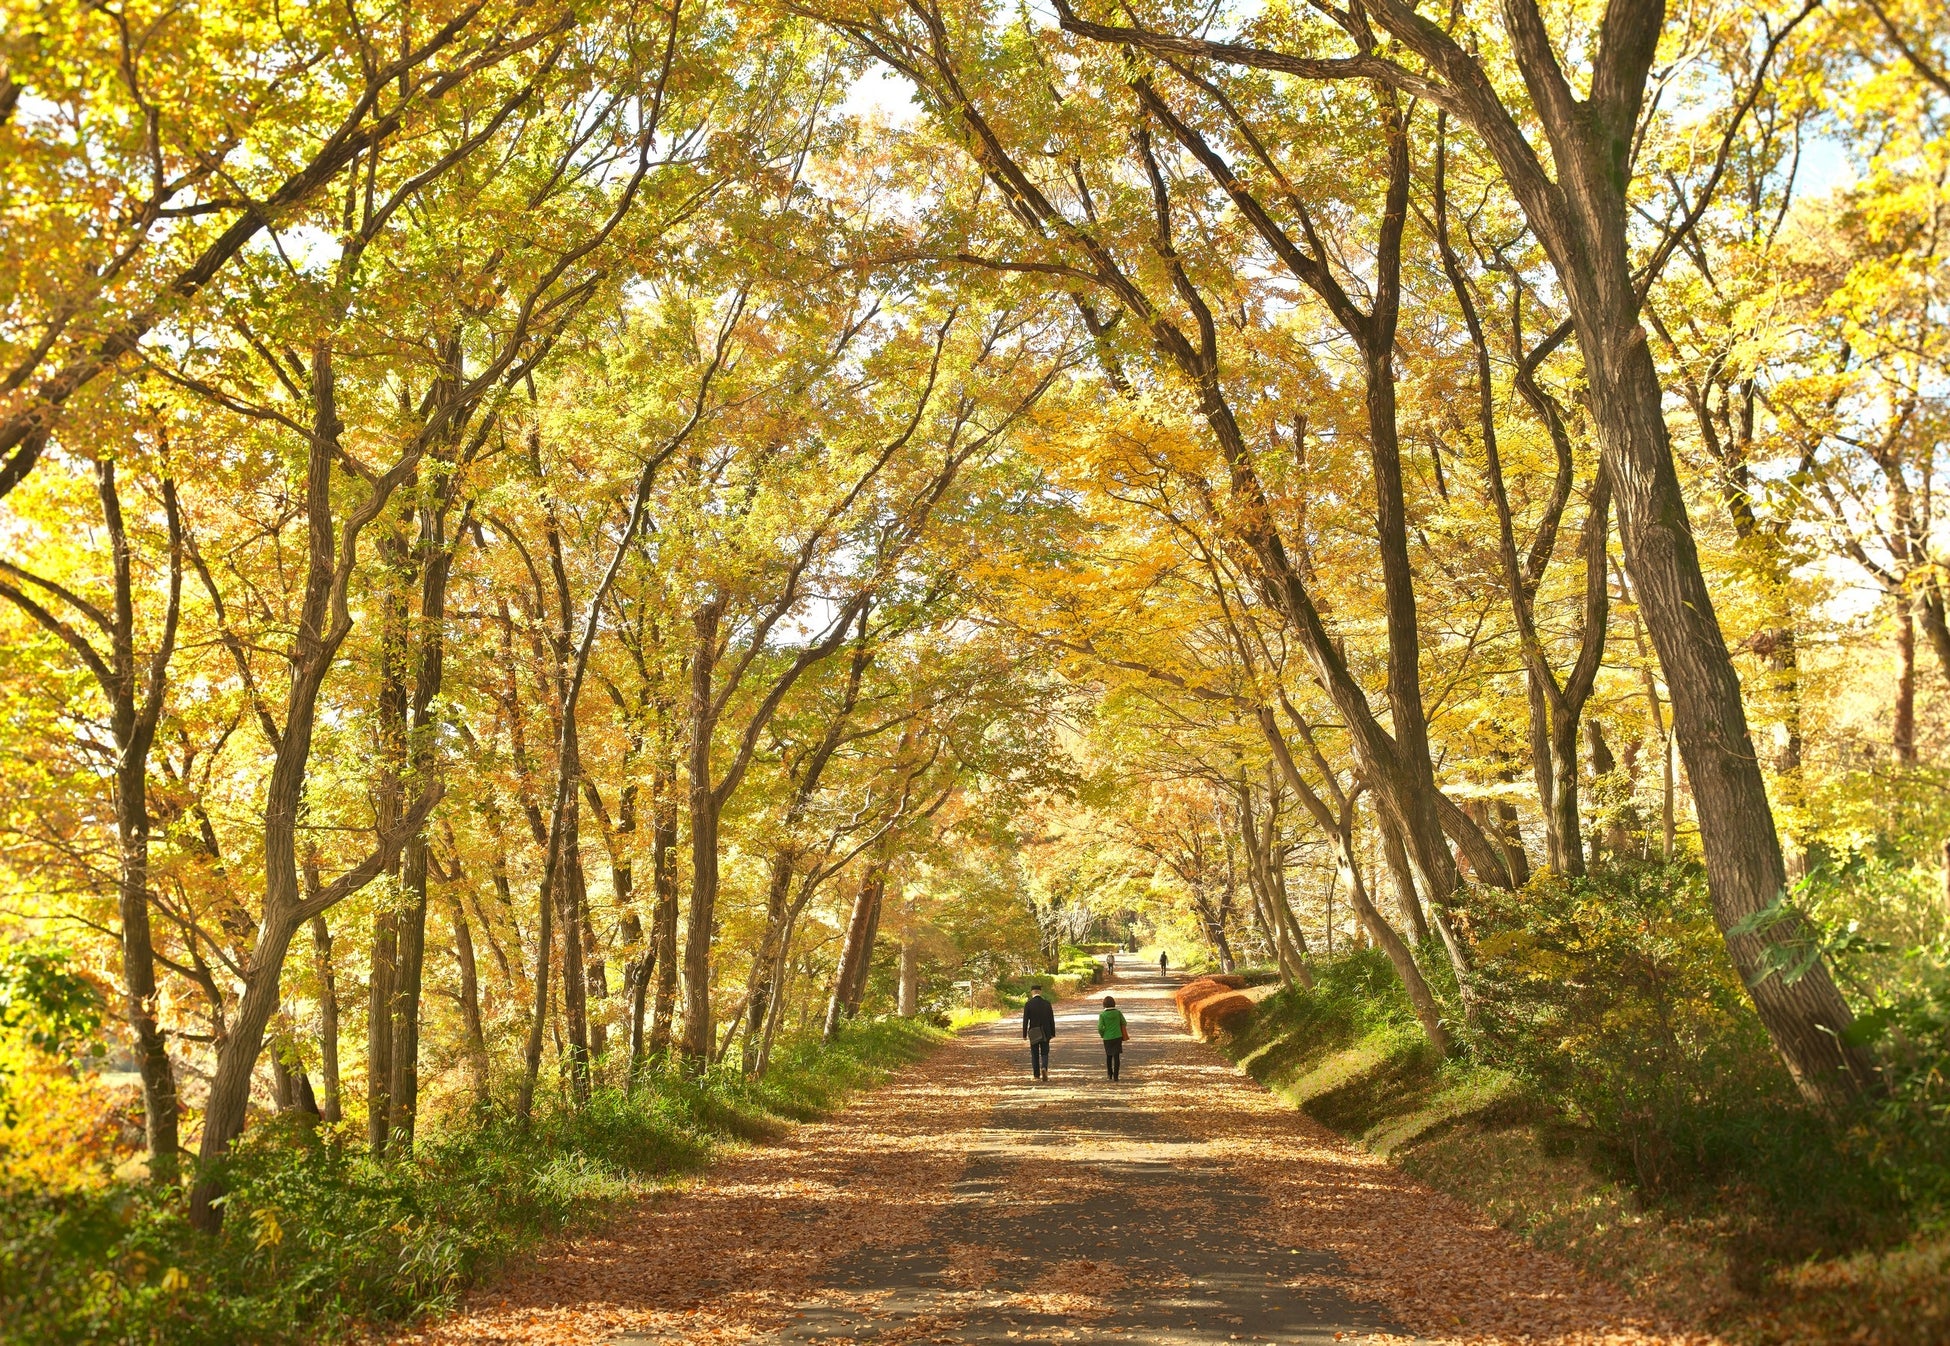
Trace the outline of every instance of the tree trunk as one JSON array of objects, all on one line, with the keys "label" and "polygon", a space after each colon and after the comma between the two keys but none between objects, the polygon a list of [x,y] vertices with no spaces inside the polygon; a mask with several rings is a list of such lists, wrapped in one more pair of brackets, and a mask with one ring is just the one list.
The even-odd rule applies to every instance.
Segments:
[{"label": "tree trunk", "polygon": [[822,1032],[823,1039],[830,1042],[837,1033],[844,1018],[849,1017],[852,986],[856,980],[864,980],[862,969],[867,961],[875,909],[884,879],[881,859],[876,854],[864,871],[851,911]]},{"label": "tree trunk", "polygon": [[863,1006],[872,968],[872,960],[883,915],[888,876],[884,860],[875,878],[872,902],[859,958],[851,981],[847,989],[845,1012],[848,1019],[856,1018]]},{"label": "tree trunk", "polygon": [[1263,830],[1255,818],[1252,791],[1242,771],[1239,786],[1241,837],[1247,854],[1249,886],[1255,899],[1255,905],[1272,943],[1282,979],[1290,985],[1296,982],[1311,989],[1314,980],[1295,942],[1291,912],[1287,912],[1283,889],[1274,872],[1278,841],[1278,775],[1270,776],[1268,802]]},{"label": "tree trunk", "polygon": [[654,942],[644,949],[631,971],[629,982],[629,1027],[626,1070],[626,1079],[633,1088],[646,1060],[646,1033],[651,983],[659,971]]},{"label": "tree trunk", "polygon": [[484,1032],[475,952],[471,931],[461,904],[457,897],[451,902],[450,913],[454,937],[454,949],[459,978],[459,993],[471,1090],[478,1104],[488,1101],[491,1067]]},{"label": "tree trunk", "polygon": [[1221,971],[1227,975],[1235,971],[1236,963],[1222,915],[1213,912],[1201,903],[1201,914],[1207,929],[1207,934],[1219,959]]},{"label": "tree trunk", "polygon": [[696,1065],[706,1062],[714,1046],[711,1000],[711,949],[713,944],[715,900],[718,881],[718,821],[714,796],[708,788],[694,788],[691,821],[692,885],[684,942],[684,1028],[681,1045],[684,1056]]},{"label": "tree trunk", "polygon": [[[572,1096],[578,1105],[587,1102],[590,1095],[590,1042],[586,972],[584,957],[584,912],[586,905],[586,883],[581,861],[579,827],[580,805],[572,778],[562,816],[561,864],[563,881],[556,885],[563,948],[561,976],[563,1009],[568,1035],[568,1074]],[[579,772],[579,760],[572,769]]]},{"label": "tree trunk", "polygon": [[586,872],[579,862],[576,867],[576,887],[575,898],[580,915],[581,942],[585,992],[584,1003],[588,1045],[585,1055],[585,1074],[602,1058],[607,1046],[607,1027],[602,1017],[602,1002],[608,999],[607,962],[602,944],[595,932],[586,883]]},{"label": "tree trunk", "polygon": [[156,1014],[157,993],[147,883],[149,864],[149,823],[146,798],[147,751],[137,757],[125,749],[118,760],[116,802],[120,860],[118,880],[118,912],[121,929],[125,1018],[130,1027],[143,1092],[145,1140],[151,1181],[174,1186],[178,1168],[180,1106],[173,1069]]},{"label": "tree trunk", "polygon": [[1398,833],[1385,817],[1379,817],[1378,821],[1382,835],[1384,852],[1398,906],[1418,946],[1426,944],[1430,937],[1430,929],[1414,884],[1413,875],[1404,846]]},{"label": "tree trunk", "polygon": [[[123,1013],[130,1030],[143,1095],[145,1141],[150,1180],[173,1187],[179,1170],[181,1106],[167,1044],[157,1018],[158,998],[148,884],[151,842],[146,783],[150,753],[165,702],[168,666],[174,651],[180,614],[183,538],[174,483],[165,477],[160,486],[170,538],[168,594],[159,643],[147,661],[138,660],[135,645],[135,562],[122,511],[113,458],[96,462],[97,492],[110,542],[114,593],[108,658],[89,661],[109,705],[115,747],[114,798],[118,854],[117,899],[122,964]],[[86,648],[86,644],[51,613],[8,584],[7,595],[44,626]]]},{"label": "tree trunk", "polygon": [[652,838],[652,873],[654,904],[651,936],[654,950],[655,993],[646,1050],[648,1059],[663,1056],[670,1048],[678,987],[677,936],[679,920],[677,878],[672,859],[677,842],[676,808],[669,796],[674,786],[674,770],[660,765]]},{"label": "tree trunk", "polygon": [[[401,889],[405,903],[399,912],[391,1014],[390,1111],[391,1146],[406,1154],[413,1149],[419,1101],[419,1049],[430,845],[423,830],[408,838],[402,853]],[[414,663],[412,696],[406,708],[404,751],[410,777],[420,789],[436,769],[437,737],[428,719],[444,680],[445,599],[453,552],[444,528],[454,480],[450,474],[440,477],[434,502],[420,509],[418,532],[411,556],[420,579],[420,608],[417,638],[410,647]]]},{"label": "tree trunk", "polygon": [[279,1002],[277,970],[281,969],[296,922],[268,919],[260,926],[250,965],[253,975],[248,979],[227,1036],[219,1046],[218,1067],[206,1099],[205,1126],[199,1154],[200,1173],[191,1195],[191,1222],[205,1233],[215,1233],[222,1216],[215,1202],[221,1191],[212,1167],[243,1130],[254,1069],[263,1046],[264,1032]]},{"label": "tree trunk", "polygon": [[368,990],[367,1076],[368,1143],[374,1154],[384,1153],[388,1144],[392,1114],[391,1107],[393,1016],[396,988],[397,944],[397,915],[383,908],[375,912],[373,919],[371,963]]},{"label": "tree trunk", "polygon": [[1406,990],[1415,1013],[1433,1049],[1445,1058],[1453,1051],[1453,1042],[1441,1017],[1440,1008],[1409,948],[1371,902],[1355,859],[1353,844],[1353,800],[1348,801],[1334,835],[1340,872],[1356,914],[1374,944],[1382,948]]},{"label": "tree trunk", "polygon": [[528,1033],[524,1049],[524,1068],[517,1101],[517,1118],[524,1127],[531,1121],[533,1102],[548,1025],[553,934],[552,896],[544,892],[538,905],[538,921],[535,972],[532,982],[533,996]]},{"label": "tree trunk", "polygon": [[753,957],[753,967],[748,985],[746,1009],[748,1024],[743,1047],[743,1071],[748,1076],[755,1076],[763,1047],[763,1032],[775,993],[774,980],[778,973],[780,944],[784,937],[797,850],[789,844],[779,847],[773,854],[767,888],[765,925]]},{"label": "tree trunk", "polygon": [[902,1018],[913,1019],[918,1013],[919,951],[918,933],[913,929],[913,917],[910,900],[901,942],[898,1000],[898,1012]]},{"label": "tree trunk", "polygon": [[[1618,497],[1625,561],[1669,688],[1676,738],[1692,787],[1715,914],[1724,932],[1780,901],[1786,890],[1786,872],[1739,685],[1698,559],[1661,414],[1662,393],[1645,337],[1625,301],[1632,291],[1621,257],[1609,290],[1616,293],[1616,306],[1574,305],[1586,358],[1594,417]],[[1729,951],[1781,1055],[1806,1097],[1834,1108],[1875,1083],[1875,1067],[1865,1049],[1852,1045],[1846,1035],[1853,1018],[1824,962],[1818,961],[1791,985],[1767,970],[1768,947],[1807,938],[1803,920],[1791,917],[1761,932],[1728,936]]]},{"label": "tree trunk", "polygon": [[711,948],[715,931],[715,906],[719,875],[719,796],[712,786],[711,753],[716,721],[713,685],[719,626],[723,603],[721,599],[704,604],[692,615],[696,638],[691,667],[690,802],[692,885],[684,947],[685,1020],[682,1047],[685,1057],[698,1067],[707,1062],[715,1044],[711,1016]]},{"label": "tree trunk", "polygon": [[1309,990],[1314,988],[1314,980],[1310,965],[1310,953],[1305,936],[1291,907],[1288,895],[1283,866],[1275,868],[1270,890],[1276,915],[1287,932],[1287,937],[1295,953],[1299,982]]},{"label": "tree trunk", "polygon": [[1897,606],[1897,646],[1899,662],[1892,731],[1892,751],[1897,762],[1904,766],[1915,766],[1917,759],[1915,740],[1915,638],[1914,623],[1909,610],[1899,598]]},{"label": "tree trunk", "polygon": [[[385,578],[380,600],[376,781],[374,785],[375,827],[382,834],[396,827],[404,804],[405,778],[409,769],[410,701],[407,684],[410,620],[403,588],[411,560],[396,521],[376,540]],[[397,1079],[394,1050],[399,996],[399,931],[402,918],[401,907],[385,901],[374,911],[368,1001],[367,1088],[369,1146],[375,1155],[387,1152],[396,1115],[393,1092]],[[399,897],[409,906],[415,898],[401,883]]]},{"label": "tree trunk", "polygon": [[[1606,742],[1601,723],[1595,719],[1584,722],[1589,757],[1594,780],[1611,774],[1616,768],[1616,762]],[[1605,829],[1594,825],[1590,840],[1590,864],[1594,869],[1600,864],[1604,845],[1609,839]]]},{"label": "tree trunk", "polygon": [[1558,873],[1571,878],[1586,874],[1587,866],[1584,856],[1579,791],[1579,762],[1577,742],[1582,722],[1573,716],[1564,716],[1549,725],[1547,733],[1551,792],[1547,816],[1557,855],[1553,866]]},{"label": "tree trunk", "polygon": [[1528,884],[1531,876],[1530,861],[1523,842],[1518,812],[1514,804],[1507,800],[1501,800],[1496,807],[1499,828],[1513,885],[1520,888]]},{"label": "tree trunk", "polygon": [[327,1123],[338,1124],[342,1119],[339,1050],[339,1009],[333,960],[332,938],[324,916],[312,917],[310,924],[319,989],[320,1019],[320,1070],[324,1095],[320,1115]]},{"label": "tree trunk", "polygon": [[402,858],[401,888],[405,903],[398,915],[396,957],[393,981],[389,1102],[390,1106],[388,1150],[399,1155],[411,1155],[414,1146],[418,1100],[419,1027],[424,964],[427,908],[428,850],[423,832],[408,839]]}]

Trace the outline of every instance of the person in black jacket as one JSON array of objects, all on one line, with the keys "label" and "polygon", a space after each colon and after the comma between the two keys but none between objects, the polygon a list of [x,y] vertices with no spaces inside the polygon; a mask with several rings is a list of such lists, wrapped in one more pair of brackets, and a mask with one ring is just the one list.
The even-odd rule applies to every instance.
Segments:
[{"label": "person in black jacket", "polygon": [[1030,1043],[1032,1055],[1032,1073],[1036,1079],[1048,1079],[1049,1045],[1055,1034],[1055,1018],[1052,1006],[1043,996],[1041,987],[1036,985],[1024,1007],[1022,1023],[1023,1036]]}]

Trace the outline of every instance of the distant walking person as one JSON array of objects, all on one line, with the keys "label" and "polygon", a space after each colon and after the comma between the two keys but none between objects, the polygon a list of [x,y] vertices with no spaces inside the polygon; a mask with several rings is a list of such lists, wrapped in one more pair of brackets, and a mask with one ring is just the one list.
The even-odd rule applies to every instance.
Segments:
[{"label": "distant walking person", "polygon": [[1041,986],[1035,986],[1023,1010],[1023,1036],[1030,1043],[1032,1055],[1032,1075],[1038,1079],[1048,1079],[1050,1043],[1055,1034],[1055,1018],[1052,1006],[1043,996]]},{"label": "distant walking person", "polygon": [[1115,998],[1106,996],[1103,1001],[1103,1009],[1098,1018],[1097,1027],[1105,1049],[1107,1076],[1112,1082],[1120,1079],[1121,1055],[1127,1033],[1126,1019],[1116,1007]]},{"label": "distant walking person", "polygon": [[1159,964],[1161,975],[1168,975],[1168,953],[1161,951],[1159,959]]},{"label": "distant walking person", "polygon": [[1116,970],[1116,957],[1115,952],[1109,952],[1106,956],[1106,967],[1107,975],[1114,977]]}]

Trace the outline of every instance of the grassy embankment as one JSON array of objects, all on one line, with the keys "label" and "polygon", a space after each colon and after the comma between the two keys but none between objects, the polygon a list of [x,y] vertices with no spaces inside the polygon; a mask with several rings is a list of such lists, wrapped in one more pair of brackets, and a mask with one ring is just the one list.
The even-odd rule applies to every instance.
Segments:
[{"label": "grassy embankment", "polygon": [[279,1119],[256,1126],[229,1166],[229,1195],[222,1234],[206,1239],[188,1228],[179,1194],[135,1185],[61,1196],[0,1192],[0,1342],[268,1343],[334,1340],[365,1324],[440,1310],[512,1252],[601,1219],[627,1200],[707,1164],[729,1144],[776,1136],[788,1123],[828,1114],[851,1094],[933,1049],[949,1035],[925,1022],[890,1019],[855,1022],[830,1046],[798,1041],[779,1053],[766,1080],[752,1085],[731,1074],[660,1074],[631,1095],[602,1089],[580,1110],[552,1104],[526,1130],[492,1110],[457,1122],[425,1142],[411,1160],[376,1161],[341,1135]]},{"label": "grassy embankment", "polygon": [[1761,1101],[1714,1118],[1668,1118],[1667,1134],[1686,1135],[1684,1163],[1665,1163],[1660,1182],[1647,1182],[1626,1138],[1586,1123],[1514,1076],[1467,1060],[1440,1061],[1428,1046],[1384,960],[1366,951],[1320,966],[1316,991],[1280,991],[1229,1024],[1218,1043],[1242,1068],[1311,1117],[1531,1240],[1612,1281],[1672,1320],[1708,1326],[1741,1344],[1834,1341],[1913,1343],[1950,1341],[1950,1248],[1939,1211],[1917,1200],[1902,1157],[1878,1143],[1873,1126],[1821,1123],[1785,1100]]}]

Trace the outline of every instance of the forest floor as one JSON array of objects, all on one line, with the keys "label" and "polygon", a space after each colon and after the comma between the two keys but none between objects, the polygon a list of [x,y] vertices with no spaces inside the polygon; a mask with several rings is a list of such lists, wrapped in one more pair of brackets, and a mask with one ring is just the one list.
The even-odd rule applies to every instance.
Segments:
[{"label": "forest floor", "polygon": [[831,1118],[730,1156],[690,1184],[648,1197],[601,1230],[514,1262],[450,1317],[394,1339],[431,1346],[483,1343],[963,1343],[1114,1342],[1150,1346],[1227,1342],[1707,1343],[1711,1338],[1663,1327],[1614,1291],[1292,1111],[1183,1030],[1169,998],[1177,978],[1124,976],[1111,986],[1132,1025],[1121,1082],[1105,1080],[1093,998],[1060,1005],[1050,1082],[1033,1082],[1017,1024],[1009,1019],[975,1028]]}]

